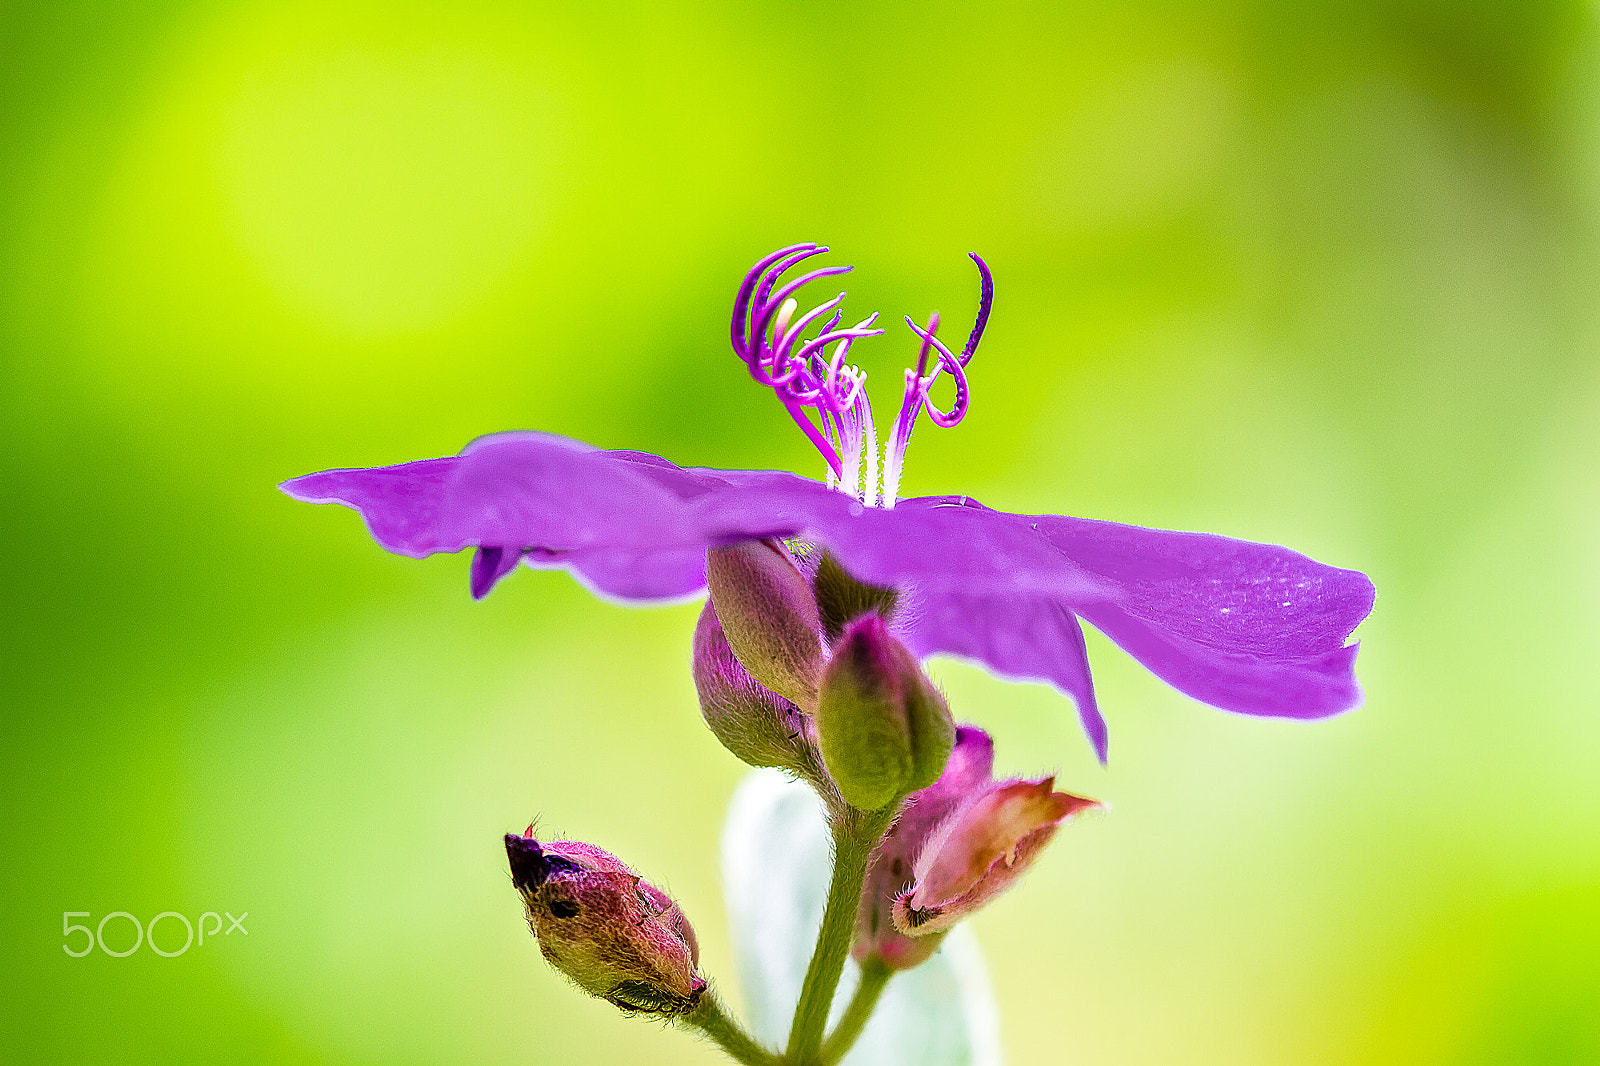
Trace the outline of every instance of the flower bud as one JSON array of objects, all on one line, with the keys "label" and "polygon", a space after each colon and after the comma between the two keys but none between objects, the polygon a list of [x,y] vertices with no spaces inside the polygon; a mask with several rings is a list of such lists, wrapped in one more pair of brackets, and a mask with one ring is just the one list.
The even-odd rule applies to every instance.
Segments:
[{"label": "flower bud", "polygon": [[730,648],[712,602],[703,607],[694,635],[692,671],[704,719],[721,744],[749,766],[776,767],[798,771],[815,763],[810,753],[809,722],[793,703],[775,694],[754,680]]},{"label": "flower bud", "polygon": [[992,777],[993,745],[987,734],[972,726],[961,726],[945,771],[935,784],[908,797],[895,822],[872,854],[858,911],[852,952],[860,963],[875,958],[893,970],[911,969],[932,955],[951,926],[1007,888],[1036,857],[1064,819],[1097,804],[1092,800],[1052,791],[1052,780],[995,782]]},{"label": "flower bud", "polygon": [[943,771],[954,741],[955,728],[947,705],[908,650],[890,634],[881,616],[869,613],[849,624],[836,642],[820,686],[815,721],[823,760],[847,804],[862,810],[879,810],[915,791],[933,784]]},{"label": "flower bud", "polygon": [[816,703],[818,678],[823,660],[820,620],[811,587],[783,544],[771,538],[737,543],[708,551],[706,571],[711,600],[730,647],[744,667],[759,683],[808,712]]},{"label": "flower bud", "polygon": [[707,984],[697,975],[698,949],[694,934],[680,909],[665,893],[642,880],[615,857],[591,845],[570,841],[537,842],[530,829],[525,835],[506,834],[505,841],[513,882],[523,899],[527,918],[544,958],[586,992],[606,1000],[625,1011],[674,1017],[694,1010]]},{"label": "flower bud", "polygon": [[912,885],[896,898],[892,909],[892,924],[902,933],[916,938],[942,932],[1007,889],[1037,857],[1064,820],[1086,809],[1099,806],[1097,801],[1053,790],[1053,776],[1034,781],[1020,780],[990,784],[967,800],[928,835],[914,865]]},{"label": "flower bud", "polygon": [[852,950],[859,963],[875,956],[893,970],[911,969],[930,957],[942,942],[942,935],[908,937],[893,926],[892,913],[896,898],[913,884],[915,861],[930,834],[970,795],[989,785],[992,776],[993,742],[983,730],[970,726],[960,726],[946,768],[935,784],[909,796],[870,859],[858,912]]}]

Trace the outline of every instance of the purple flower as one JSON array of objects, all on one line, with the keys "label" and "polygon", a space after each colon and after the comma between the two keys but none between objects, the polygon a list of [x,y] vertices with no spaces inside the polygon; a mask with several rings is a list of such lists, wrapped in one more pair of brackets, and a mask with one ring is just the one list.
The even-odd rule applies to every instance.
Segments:
[{"label": "purple flower", "polygon": [[[1096,703],[1079,620],[1088,621],[1173,687],[1201,701],[1240,714],[1312,719],[1347,711],[1360,702],[1349,635],[1373,608],[1374,588],[1364,573],[1324,565],[1288,549],[1208,534],[1166,531],[1058,515],[1021,515],[995,511],[964,495],[898,499],[899,473],[913,428],[923,410],[941,427],[959,423],[970,401],[966,374],[993,302],[990,274],[977,256],[983,291],[977,321],[960,354],[937,339],[937,315],[925,329],[907,321],[921,343],[916,367],[905,371],[901,408],[880,454],[862,372],[845,362],[851,343],[873,333],[872,318],[842,329],[837,297],[797,317],[793,295],[803,284],[849,268],[825,267],[778,285],[786,269],[827,249],[798,244],[758,262],[737,293],[732,345],[752,376],[775,394],[825,458],[826,484],[784,472],[685,469],[648,453],[601,450],[568,438],[530,431],[480,437],[457,456],[369,469],[332,470],[290,480],[282,489],[303,502],[341,503],[359,511],[380,546],[414,558],[472,547],[471,590],[479,598],[518,565],[566,569],[598,594],[630,603],[673,602],[704,591],[706,550],[757,538],[799,538],[825,547],[856,580],[899,590],[894,629],[916,656],[943,652],[978,662],[1003,678],[1047,682],[1074,699],[1084,730],[1104,761],[1107,730]],[[950,411],[935,408],[928,389],[946,373],[956,386]]]}]

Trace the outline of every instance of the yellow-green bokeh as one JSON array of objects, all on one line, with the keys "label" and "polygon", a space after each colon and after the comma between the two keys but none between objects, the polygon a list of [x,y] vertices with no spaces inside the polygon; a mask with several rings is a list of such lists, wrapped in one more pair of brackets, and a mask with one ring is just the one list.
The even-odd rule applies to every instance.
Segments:
[{"label": "yellow-green bokeh", "polygon": [[[975,920],[1000,994],[1009,1061],[1093,1064],[1582,1064],[1600,1055],[1600,47],[1600,10],[1554,0],[908,4],[899,3],[113,2],[14,0],[0,7],[0,459],[5,475],[5,892],[0,1057],[13,1062],[713,1063],[705,1046],[580,998],[538,960],[501,866],[498,835],[529,821],[607,846],[678,895],[702,936],[710,971],[733,983],[715,859],[720,810],[742,770],[700,725],[685,667],[694,606],[636,613],[595,601],[562,575],[521,573],[481,604],[468,599],[464,558],[406,561],[376,550],[350,512],[292,504],[273,485],[310,470],[450,454],[481,433],[532,426],[695,464],[819,470],[804,442],[726,349],[729,298],[747,264],[779,244],[820,239],[857,265],[847,309],[884,311],[890,335],[857,350],[882,395],[914,348],[897,319],[938,309],[959,330],[976,302],[969,250],[994,267],[997,305],[960,430],[921,429],[907,461],[907,492],[964,492],[1011,511],[1057,511],[1282,542],[1375,577],[1380,607],[1361,632],[1365,709],[1311,725],[1231,717],[1189,703],[1097,638],[1090,649],[1113,740],[1110,769],[1098,768],[1063,697],[935,664],[960,713],[994,731],[1006,771],[1059,769],[1062,786],[1109,800],[1113,811],[1066,831],[1020,889]],[[249,931],[172,958],[63,954],[61,913],[250,911]]]}]

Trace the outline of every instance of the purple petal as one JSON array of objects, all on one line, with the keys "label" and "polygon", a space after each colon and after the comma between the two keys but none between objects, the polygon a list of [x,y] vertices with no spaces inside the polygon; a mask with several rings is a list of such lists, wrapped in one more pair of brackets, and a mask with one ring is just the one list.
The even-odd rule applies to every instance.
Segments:
[{"label": "purple petal", "polygon": [[279,488],[297,500],[312,503],[339,503],[359,511],[374,539],[388,551],[420,559],[434,553],[459,551],[472,541],[450,541],[441,531],[441,513],[445,483],[460,461],[457,456],[368,469],[338,469],[307,475],[284,482]]},{"label": "purple petal", "polygon": [[1358,645],[1340,646],[1317,657],[1286,661],[1261,655],[1231,653],[1158,628],[1119,608],[1102,605],[1082,610],[1084,617],[1164,681],[1188,695],[1222,709],[1251,715],[1311,719],[1331,716],[1357,707],[1363,695],[1352,671]]},{"label": "purple petal", "polygon": [[649,550],[664,544],[682,548],[698,542],[693,530],[685,521],[679,499],[628,464],[566,438],[536,433],[507,433],[479,439],[465,451],[446,482],[439,523],[463,543],[570,550],[592,548]]},{"label": "purple petal", "polygon": [[991,596],[1048,596],[1067,603],[1103,599],[1111,592],[1014,517],[979,506],[961,506],[943,498],[903,500],[895,509],[866,508],[852,498],[812,481],[776,472],[718,472],[727,486],[704,493],[693,501],[696,520],[708,542],[714,544],[752,537],[803,536],[826,545],[854,577],[870,583],[912,588],[927,595],[980,591]]},{"label": "purple petal", "polygon": [[1364,573],[1331,567],[1286,548],[1203,533],[1179,532],[1053,515],[1017,516],[1037,528],[1062,554],[1117,589],[1113,599],[1121,609],[1159,629],[1210,646],[1271,659],[1315,658],[1340,647],[1374,606],[1375,588]]},{"label": "purple petal", "polygon": [[472,580],[474,595],[484,594],[521,559],[533,568],[567,568],[600,594],[635,603],[679,599],[704,589],[704,550],[750,538],[799,536],[824,544],[858,580],[901,588],[908,604],[902,622],[910,645],[919,655],[946,652],[976,660],[1006,678],[1047,681],[1075,700],[1085,731],[1104,760],[1107,732],[1095,702],[1078,616],[1094,624],[1170,684],[1223,709],[1264,716],[1319,717],[1351,708],[1361,699],[1351,670],[1356,648],[1343,643],[1373,606],[1373,584],[1361,573],[1329,567],[1287,549],[1205,534],[1173,532],[1052,515],[1020,516],[994,511],[965,496],[904,500],[891,510],[869,508],[816,482],[781,472],[684,469],[644,452],[600,452],[576,441],[535,432],[484,437],[459,456],[378,469],[329,471],[286,482],[283,491],[309,502],[338,502],[359,510],[381,546],[414,557],[477,545]]},{"label": "purple petal", "polygon": [[647,552],[606,550],[602,549],[567,552],[530,551],[523,556],[523,562],[532,569],[566,569],[594,593],[606,599],[625,604],[663,604],[695,597],[705,590],[705,550],[697,547],[692,549]]},{"label": "purple petal", "polygon": [[729,485],[728,475],[736,475],[744,472],[682,468],[661,457],[648,453],[633,451],[615,450],[602,453],[611,461],[625,465],[634,472],[672,493],[682,500],[689,500]]},{"label": "purple petal", "polygon": [[1108,600],[1073,604],[1073,609],[1169,683],[1193,697],[1222,708],[1248,714],[1304,718],[1323,717],[1353,708],[1362,698],[1352,672],[1356,648],[1344,642],[1371,610],[1376,596],[1371,581],[1361,572],[1327,566],[1286,548],[1205,534],[1167,531],[1045,514],[1023,517],[1063,553],[1116,591]]},{"label": "purple petal", "polygon": [[470,573],[470,590],[474,599],[482,600],[500,580],[514,569],[520,560],[521,552],[513,549],[496,547],[480,547],[474,555]]},{"label": "purple petal", "polygon": [[664,460],[639,453],[606,453],[567,438],[537,433],[507,433],[479,439],[460,456],[370,469],[334,470],[294,479],[281,486],[288,495],[307,502],[340,503],[360,511],[376,541],[388,550],[415,558],[477,546],[471,572],[471,593],[480,599],[521,560],[534,568],[568,568],[598,594],[628,602],[672,601],[697,594],[704,588],[705,537],[691,521],[683,498],[727,486],[714,475],[685,472]]},{"label": "purple petal", "polygon": [[1074,701],[1083,728],[1102,764],[1107,760],[1108,732],[1096,701],[1082,629],[1072,613],[1056,603],[1037,597],[994,597],[975,594],[951,593],[917,598],[911,606],[906,636],[908,645],[920,657],[940,651],[978,662],[1007,680],[1049,683]]}]

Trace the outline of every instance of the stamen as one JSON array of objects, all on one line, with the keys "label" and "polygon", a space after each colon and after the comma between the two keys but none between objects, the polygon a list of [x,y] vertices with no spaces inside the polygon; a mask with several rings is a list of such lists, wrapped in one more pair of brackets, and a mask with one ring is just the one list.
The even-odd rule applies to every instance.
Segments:
[{"label": "stamen", "polygon": [[[918,416],[925,407],[933,424],[946,428],[959,424],[966,412],[970,396],[964,369],[975,353],[987,323],[993,300],[992,276],[983,260],[974,253],[969,255],[979,270],[981,282],[979,308],[971,334],[960,356],[954,355],[935,335],[939,325],[938,314],[931,315],[927,328],[918,327],[908,316],[905,322],[921,339],[916,369],[906,369],[902,405],[886,446],[884,459],[882,507],[892,508],[897,497],[905,452]],[[941,411],[931,400],[929,388],[945,370],[951,374],[955,383],[955,395],[950,412]],[[927,364],[930,350],[938,351],[938,360],[930,371]]]},{"label": "stamen", "polygon": [[858,443],[849,432],[844,432],[839,434],[843,441],[841,449],[843,453],[843,473],[840,484],[851,494],[859,498],[861,492],[862,454]]},{"label": "stamen", "polygon": [[892,509],[896,500],[902,472],[904,454],[909,441],[910,433],[921,404],[920,379],[914,369],[908,368],[903,371],[905,382],[901,409],[885,447],[882,476],[882,507]]},{"label": "stamen", "polygon": [[[916,372],[919,378],[927,374],[927,358],[930,348],[931,335],[936,334],[941,322],[939,313],[935,311],[930,314],[926,331],[929,336],[925,336],[919,350]],[[906,318],[907,324],[911,324],[909,317]],[[913,325],[913,331],[917,328]]]},{"label": "stamen", "polygon": [[[769,297],[760,301],[752,312],[751,337],[758,339],[766,337],[773,310],[806,283],[819,278],[847,273],[854,268],[846,266],[840,267],[822,268],[808,273],[788,283]],[[806,255],[818,254],[828,249],[824,248]],[[771,282],[766,283],[770,286],[776,279],[775,275]]]},{"label": "stamen", "polygon": [[[790,363],[804,370],[806,361],[803,357],[790,358],[789,354],[796,339],[811,323],[824,314],[838,306],[845,294],[841,293],[833,299],[807,312],[791,325],[780,329],[780,322],[775,321],[773,330],[774,342],[773,363]],[[792,298],[783,305],[787,309],[798,304]],[[780,319],[785,317],[780,310]]]},{"label": "stamen", "polygon": [[787,328],[790,320],[798,305],[798,301],[791,297],[783,302],[775,319],[773,327],[774,334],[782,334]]},{"label": "stamen", "polygon": [[[933,371],[921,379],[918,386],[921,397],[921,403],[927,410],[931,421],[944,428],[951,428],[963,419],[968,403],[968,390],[965,372],[962,363],[931,332],[921,329],[907,316],[906,324],[923,338],[925,354],[929,345],[938,350],[940,358]],[[951,410],[948,414],[939,410],[932,401],[929,390],[941,371],[949,371],[955,379],[955,396]]]},{"label": "stamen", "polygon": [[876,432],[868,395],[864,387],[866,374],[860,374],[854,409],[865,436],[865,444],[863,449],[866,459],[861,498],[864,505],[870,507],[878,506],[877,495],[879,458]]},{"label": "stamen", "polygon": [[752,297],[757,307],[762,304],[776,279],[789,265],[821,250],[816,244],[806,243],[789,246],[774,252],[760,260],[747,274],[736,297],[731,328],[732,346],[747,364],[752,364],[757,353],[750,350],[748,328]]},{"label": "stamen", "polygon": [[[826,481],[830,487],[849,492],[869,506],[880,505],[894,506],[905,453],[917,417],[925,407],[935,425],[953,426],[965,415],[969,400],[965,370],[984,331],[992,302],[992,280],[984,262],[974,254],[982,281],[979,312],[972,332],[959,357],[937,339],[938,315],[933,315],[925,329],[906,320],[921,341],[916,368],[906,370],[902,406],[881,457],[870,402],[865,388],[867,374],[845,361],[854,340],[883,333],[874,327],[876,312],[849,328],[840,328],[843,293],[800,314],[796,293],[811,281],[848,272],[849,266],[819,267],[781,284],[782,275],[795,265],[829,250],[824,246],[806,242],[777,250],[758,261],[743,280],[736,296],[731,331],[732,345],[755,380],[774,390],[787,411],[827,461]],[[948,413],[931,402],[929,388],[946,371],[955,379],[955,398]],[[831,315],[809,340],[804,335],[830,311]],[[825,352],[829,344],[835,345],[831,358]],[[931,369],[928,357],[938,353]]]},{"label": "stamen", "polygon": [[980,273],[981,281],[979,310],[972,331],[960,357],[960,366],[965,367],[975,353],[986,327],[993,301],[993,282],[991,274],[983,260],[975,253],[969,253],[969,257],[974,261]]}]

